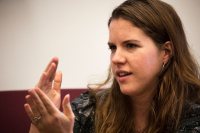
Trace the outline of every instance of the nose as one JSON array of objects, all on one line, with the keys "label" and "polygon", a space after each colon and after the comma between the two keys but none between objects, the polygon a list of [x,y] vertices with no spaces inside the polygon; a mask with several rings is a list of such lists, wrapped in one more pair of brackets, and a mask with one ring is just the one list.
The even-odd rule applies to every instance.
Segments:
[{"label": "nose", "polygon": [[123,50],[118,49],[117,48],[115,52],[111,54],[111,59],[112,63],[117,64],[124,64],[126,61],[125,55],[123,51]]}]

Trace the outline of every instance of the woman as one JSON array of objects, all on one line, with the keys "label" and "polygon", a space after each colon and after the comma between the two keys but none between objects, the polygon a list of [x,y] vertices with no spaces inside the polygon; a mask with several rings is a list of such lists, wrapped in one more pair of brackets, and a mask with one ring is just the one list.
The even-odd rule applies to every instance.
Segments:
[{"label": "woman", "polygon": [[101,133],[144,133],[200,132],[200,80],[199,67],[195,62],[189,51],[188,45],[180,18],[171,6],[159,0],[127,0],[116,8],[112,13],[108,23],[109,31],[109,36],[108,45],[111,51],[110,61],[111,67],[107,80],[99,88],[109,82],[112,83],[111,88],[99,91],[90,91],[83,94],[71,103],[72,106],[69,105],[69,95],[66,95],[63,101],[63,106],[64,114],[58,110],[60,103],[60,86],[62,77],[60,73],[54,74],[59,60],[55,57],[50,63],[41,78],[36,88],[29,91],[29,95],[26,96],[27,102],[25,109],[33,124],[30,131],[32,132],[38,130],[41,132],[67,132],[88,133],[92,132]]}]

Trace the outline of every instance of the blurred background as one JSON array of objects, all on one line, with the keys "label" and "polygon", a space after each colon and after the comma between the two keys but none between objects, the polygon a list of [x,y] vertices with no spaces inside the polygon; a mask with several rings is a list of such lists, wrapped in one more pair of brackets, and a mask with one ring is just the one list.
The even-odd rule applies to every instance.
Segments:
[{"label": "blurred background", "polygon": [[[35,86],[42,72],[51,58],[55,56],[59,58],[59,65],[58,70],[61,70],[63,74],[63,81],[62,88],[86,88],[88,83],[94,83],[104,80],[107,74],[107,69],[109,65],[109,52],[107,44],[108,34],[107,22],[112,11],[115,7],[125,0],[0,0],[0,91],[11,90],[24,90]],[[199,42],[200,36],[200,0],[162,0],[172,5],[181,17],[191,50],[199,63],[200,63],[200,46]]]}]

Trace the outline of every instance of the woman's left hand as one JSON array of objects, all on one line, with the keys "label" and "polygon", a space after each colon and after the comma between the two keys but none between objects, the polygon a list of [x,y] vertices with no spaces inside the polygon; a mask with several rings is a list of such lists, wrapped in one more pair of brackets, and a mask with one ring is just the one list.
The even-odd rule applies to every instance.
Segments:
[{"label": "woman's left hand", "polygon": [[25,109],[29,117],[32,121],[33,123],[41,133],[50,133],[48,132],[55,133],[71,133],[73,132],[74,120],[74,115],[72,110],[71,107],[69,99],[69,95],[66,95],[63,100],[62,105],[63,109],[63,113],[60,111],[59,110],[54,103],[50,100],[48,96],[44,94],[45,93],[38,88],[35,88],[28,91],[28,95],[26,97],[27,102],[25,105]]}]

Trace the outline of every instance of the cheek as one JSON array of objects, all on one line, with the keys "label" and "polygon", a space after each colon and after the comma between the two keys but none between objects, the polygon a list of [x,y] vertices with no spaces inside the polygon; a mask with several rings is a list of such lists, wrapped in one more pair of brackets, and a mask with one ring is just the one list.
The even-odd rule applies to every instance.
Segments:
[{"label": "cheek", "polygon": [[146,54],[141,54],[137,60],[138,61],[134,61],[137,62],[137,66],[142,72],[143,70],[143,73],[148,75],[151,74],[159,73],[160,71],[160,67],[162,64],[157,53],[144,53]]},{"label": "cheek", "polygon": [[115,71],[116,67],[112,62],[111,60],[110,62],[110,66],[112,74],[115,74],[113,72]]},{"label": "cheek", "polygon": [[146,68],[146,71],[149,73],[159,73],[161,68],[160,67],[162,63],[161,62],[158,55],[156,54],[149,54],[148,56],[144,57],[145,59],[144,60],[144,64]]}]

